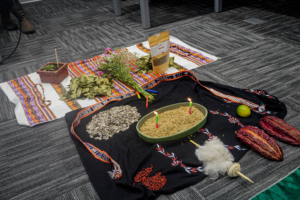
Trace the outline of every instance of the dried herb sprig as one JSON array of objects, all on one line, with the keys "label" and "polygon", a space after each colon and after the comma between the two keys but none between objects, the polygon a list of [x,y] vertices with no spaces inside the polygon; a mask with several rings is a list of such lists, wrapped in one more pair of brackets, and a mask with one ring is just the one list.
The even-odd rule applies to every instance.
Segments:
[{"label": "dried herb sprig", "polygon": [[149,54],[145,56],[143,56],[141,57],[136,60],[136,63],[135,63],[138,68],[138,70],[134,72],[137,73],[143,73],[141,74],[149,73],[153,72],[152,63],[151,55]]},{"label": "dried herb sprig", "polygon": [[154,101],[154,97],[143,89],[139,84],[134,81],[130,73],[130,69],[127,63],[128,61],[132,60],[124,49],[116,49],[118,50],[112,52],[110,48],[106,48],[106,55],[102,56],[103,60],[99,61],[98,64],[98,70],[102,72],[101,76],[104,77],[111,79],[116,79],[132,87],[146,98],[148,94],[149,102]]},{"label": "dried herb sprig", "polygon": [[70,82],[70,88],[67,93],[66,95],[60,95],[60,100],[66,100],[64,99],[71,100],[77,99],[79,98],[83,99],[88,98],[94,98],[97,96],[111,96],[111,91],[113,87],[113,84],[111,80],[93,75],[85,75],[77,77],[71,79]]}]

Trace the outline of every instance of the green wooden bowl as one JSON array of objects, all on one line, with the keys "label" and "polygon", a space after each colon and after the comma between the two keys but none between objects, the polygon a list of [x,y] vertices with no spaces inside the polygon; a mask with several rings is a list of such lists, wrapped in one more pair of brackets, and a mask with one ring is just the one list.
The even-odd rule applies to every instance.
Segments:
[{"label": "green wooden bowl", "polygon": [[[207,120],[207,116],[208,114],[207,109],[203,106],[199,104],[195,103],[193,103],[193,107],[194,106],[198,109],[204,114],[204,118],[196,125],[192,127],[189,129],[182,131],[170,136],[158,137],[152,137],[144,135],[140,130],[140,129],[147,119],[154,117],[156,115],[152,112],[145,115],[142,119],[141,118],[137,124],[136,128],[138,132],[139,137],[144,140],[151,143],[155,143],[159,142],[168,141],[179,139],[194,133],[202,127],[204,126]],[[180,107],[181,106],[189,106],[189,102],[183,102],[185,103],[180,103],[174,104],[160,108],[161,109],[155,110],[159,113],[163,113],[162,112],[175,109]]]}]

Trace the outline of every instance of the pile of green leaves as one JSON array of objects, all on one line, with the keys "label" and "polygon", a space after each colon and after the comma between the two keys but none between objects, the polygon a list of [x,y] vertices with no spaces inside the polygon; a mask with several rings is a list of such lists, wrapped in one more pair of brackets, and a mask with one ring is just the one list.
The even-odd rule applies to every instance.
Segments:
[{"label": "pile of green leaves", "polygon": [[[140,73],[144,74],[147,73],[151,73],[153,71],[152,64],[151,54],[147,54],[149,55],[143,56],[137,59],[135,64],[137,65],[138,69],[138,70],[134,72],[136,73]],[[174,57],[170,57],[169,60],[169,67],[173,67],[177,68],[179,67],[174,64]]]},{"label": "pile of green leaves", "polygon": [[143,56],[137,59],[135,64],[137,65],[138,69],[138,70],[134,72],[136,73],[143,73],[141,74],[150,73],[153,71],[152,67],[152,63],[151,54],[147,54],[149,55]]},{"label": "pile of green leaves", "polygon": [[127,63],[131,58],[128,56],[127,52],[123,49],[119,49],[113,52],[109,51],[110,56],[109,57],[103,56],[103,61],[98,63],[99,65],[98,70],[103,72],[102,76],[111,79],[116,79],[126,84],[127,84],[133,88],[145,97],[145,99],[148,94],[148,98],[149,102],[153,101],[154,100],[154,96],[145,91],[140,85],[133,80],[131,75],[130,73],[130,69]]},{"label": "pile of green leaves", "polygon": [[41,70],[46,71],[55,71],[59,69],[60,66],[61,68],[61,65],[58,65],[58,66],[55,64],[50,64],[46,66]]},{"label": "pile of green leaves", "polygon": [[71,100],[77,99],[79,98],[83,99],[90,98],[94,98],[97,96],[111,96],[111,91],[113,87],[113,84],[111,80],[93,75],[84,75],[82,76],[76,77],[71,79],[70,84],[70,88],[67,93],[66,95],[61,95],[60,101],[61,100],[66,100],[64,99]]}]

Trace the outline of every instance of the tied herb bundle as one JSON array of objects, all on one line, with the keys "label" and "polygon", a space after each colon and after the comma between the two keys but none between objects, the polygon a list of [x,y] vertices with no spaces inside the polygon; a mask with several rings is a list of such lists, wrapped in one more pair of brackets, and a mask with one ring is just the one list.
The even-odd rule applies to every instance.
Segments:
[{"label": "tied herb bundle", "polygon": [[154,99],[153,95],[150,94],[143,89],[139,84],[134,81],[130,73],[130,69],[127,63],[129,61],[134,61],[128,56],[127,52],[123,49],[119,49],[115,51],[113,51],[109,48],[108,47],[105,51],[106,55],[102,56],[103,60],[102,60],[98,63],[99,67],[98,66],[99,73],[97,73],[103,77],[111,79],[116,79],[132,87],[146,98],[148,94],[148,98],[149,102],[153,101]]},{"label": "tied herb bundle", "polygon": [[80,98],[83,99],[90,98],[94,98],[97,96],[111,96],[111,90],[113,89],[113,85],[112,81],[106,78],[96,77],[98,76],[92,75],[85,75],[77,77],[71,79],[70,84],[70,88],[67,93],[66,95],[60,95],[60,100],[72,100]]}]

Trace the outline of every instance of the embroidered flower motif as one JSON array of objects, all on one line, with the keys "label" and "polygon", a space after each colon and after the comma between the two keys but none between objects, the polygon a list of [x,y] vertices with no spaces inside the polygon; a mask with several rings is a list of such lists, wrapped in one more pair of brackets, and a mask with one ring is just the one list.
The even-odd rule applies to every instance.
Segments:
[{"label": "embroidered flower motif", "polygon": [[219,112],[217,111],[209,111],[213,114],[219,114]]},{"label": "embroidered flower motif", "polygon": [[241,148],[240,145],[231,146],[227,145],[223,145],[227,148],[230,149],[237,149],[241,151],[242,150],[247,150],[247,148]]},{"label": "embroidered flower motif", "polygon": [[167,180],[165,176],[161,175],[161,172],[157,172],[154,176],[150,177],[147,176],[152,172],[153,166],[152,164],[151,167],[147,168],[144,168],[142,171],[138,172],[134,178],[134,182],[133,185],[136,185],[134,184],[140,182],[149,189],[153,191],[156,191],[161,189],[166,184]]},{"label": "embroidered flower motif", "polygon": [[143,182],[147,179],[146,178],[151,172],[153,168],[153,165],[150,165],[152,166],[148,168],[144,168],[142,171],[138,172],[134,178],[134,181],[137,182]]},{"label": "embroidered flower motif", "polygon": [[188,167],[183,164],[182,161],[178,161],[177,158],[174,153],[169,153],[164,151],[164,147],[163,149],[159,144],[157,144],[157,148],[155,149],[159,150],[157,151],[167,157],[172,158],[172,162],[173,161],[171,165],[174,167],[175,166],[179,165],[183,168],[184,168],[186,172],[190,174],[192,172],[196,173],[197,172],[203,172],[203,170],[201,166],[196,168]]},{"label": "embroidered flower motif", "polygon": [[[209,137],[208,141],[209,141],[214,138],[220,139],[216,136],[212,135],[206,127],[205,129],[201,129],[197,132],[201,132],[205,134]],[[227,145],[224,144],[225,147],[229,149],[234,149],[243,150],[247,150],[247,148],[242,148],[238,145],[233,146]]]},{"label": "embroidered flower motif", "polygon": [[242,127],[245,126],[241,123],[240,123],[239,119],[233,117],[227,113],[225,113],[227,112],[223,113],[216,111],[214,111],[210,110],[210,113],[215,114],[216,114],[228,117],[230,119],[228,119],[230,123],[236,123],[240,126]]},{"label": "embroidered flower motif", "polygon": [[238,119],[233,117],[229,116],[229,119],[228,119],[230,123],[238,123],[240,121]]},{"label": "embroidered flower motif", "polygon": [[209,137],[208,141],[212,140],[214,138],[220,139],[216,136],[213,136],[206,127],[205,129],[201,129],[197,132],[201,132],[205,134]]}]

